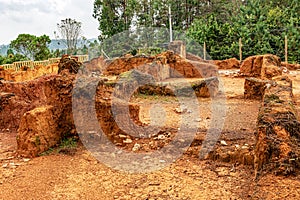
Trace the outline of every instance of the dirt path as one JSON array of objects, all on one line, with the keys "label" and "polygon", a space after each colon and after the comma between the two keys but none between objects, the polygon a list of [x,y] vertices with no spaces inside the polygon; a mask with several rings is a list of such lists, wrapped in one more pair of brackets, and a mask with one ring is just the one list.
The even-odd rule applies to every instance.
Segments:
[{"label": "dirt path", "polygon": [[[140,200],[153,199],[173,199],[177,200],[189,199],[193,200],[204,199],[300,199],[300,182],[299,177],[277,177],[270,175],[264,175],[258,182],[253,181],[253,171],[252,166],[244,166],[237,163],[223,163],[210,160],[200,160],[196,155],[188,152],[195,152],[202,146],[194,144],[185,155],[164,169],[146,174],[130,174],[114,170],[95,160],[85,148],[79,145],[74,155],[55,153],[30,160],[16,157],[15,152],[16,148],[15,133],[4,132],[0,134],[0,199],[101,199],[105,200],[116,199],[136,199]],[[237,144],[244,145],[246,141],[250,147],[254,141],[254,134],[258,109],[261,102],[242,99],[244,80],[240,78],[224,78],[223,82],[227,98],[227,113],[223,132],[220,139],[225,140],[230,147]],[[173,111],[176,106],[170,99],[147,99],[140,97],[134,100],[144,106],[142,115],[145,122],[149,121],[149,114],[147,110],[154,101],[159,101],[161,105],[165,107],[169,116],[167,124],[176,125],[176,119],[177,113]],[[206,129],[210,118],[209,99],[199,99],[201,107],[201,125]],[[300,85],[295,84],[296,96],[300,94],[297,89]]]}]

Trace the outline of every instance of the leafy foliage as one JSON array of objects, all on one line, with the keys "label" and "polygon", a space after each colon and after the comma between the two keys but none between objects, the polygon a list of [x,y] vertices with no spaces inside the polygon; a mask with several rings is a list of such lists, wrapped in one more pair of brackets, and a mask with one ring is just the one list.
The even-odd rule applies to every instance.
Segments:
[{"label": "leafy foliage", "polygon": [[[299,25],[300,5],[299,0],[267,0],[263,1],[259,0],[206,0],[118,0],[114,1],[104,0],[95,0],[94,5],[94,17],[99,20],[100,39],[102,41],[124,31],[128,31],[142,27],[169,27],[168,12],[169,5],[172,10],[172,21],[173,29],[183,31],[187,31],[187,35],[202,45],[205,41],[209,53],[213,59],[225,59],[231,57],[239,58],[239,46],[238,42],[241,37],[243,45],[243,58],[254,55],[269,53],[275,54],[284,59],[284,37],[288,37],[289,62],[300,62],[300,30]],[[128,44],[133,39],[128,38]]]},{"label": "leafy foliage", "polygon": [[39,37],[33,35],[27,34],[19,34],[17,38],[10,43],[10,47],[18,53],[29,59],[34,60],[43,60],[48,59],[50,55],[50,51],[47,46],[51,41],[49,37],[50,36],[43,35]]},{"label": "leafy foliage", "polygon": [[[62,38],[62,40],[65,44],[66,45],[68,54],[74,54],[77,48],[77,46],[81,32],[81,22],[76,21],[75,19],[67,18],[63,20],[62,19],[60,25],[58,22],[57,26]],[[56,32],[55,33],[56,35]]]},{"label": "leafy foliage", "polygon": [[7,52],[7,56],[4,56],[0,55],[0,65],[5,64],[12,64],[13,62],[22,61],[28,60],[29,59],[24,56],[25,55],[18,54],[20,53],[15,54],[12,49],[8,49]]},{"label": "leafy foliage", "polygon": [[287,4],[280,1],[267,1],[251,0],[240,6],[239,11],[232,10],[231,12],[236,14],[229,17],[227,21],[223,21],[223,17],[218,16],[214,14],[209,15],[194,22],[192,26],[189,30],[189,35],[199,42],[203,43],[205,40],[208,45],[208,50],[214,59],[225,59],[233,56],[238,58],[238,41],[241,37],[243,44],[243,58],[254,55],[270,53],[278,55],[284,60],[284,40],[285,36],[288,36],[289,44],[289,62],[300,62],[299,54],[300,48],[299,44],[300,40],[299,31],[299,15],[300,5],[294,0],[289,0]]}]

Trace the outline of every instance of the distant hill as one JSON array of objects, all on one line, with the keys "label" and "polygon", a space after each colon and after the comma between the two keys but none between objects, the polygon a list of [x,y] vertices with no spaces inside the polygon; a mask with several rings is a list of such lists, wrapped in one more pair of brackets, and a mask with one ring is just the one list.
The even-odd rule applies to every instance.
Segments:
[{"label": "distant hill", "polygon": [[8,48],[9,50],[9,45],[0,45],[0,55],[6,55]]},{"label": "distant hill", "polygon": [[[51,42],[48,46],[50,50],[54,50],[58,49],[61,50],[66,49],[66,47],[62,41],[63,40],[58,40],[54,39],[52,40],[51,41]],[[7,52],[8,48],[9,50],[9,45],[0,45],[0,55],[4,55],[5,56]],[[83,41],[80,40],[78,46],[78,48],[81,48],[83,45]],[[91,38],[93,39],[88,39],[87,41],[91,42],[95,42],[93,41],[98,39],[95,38]]]}]

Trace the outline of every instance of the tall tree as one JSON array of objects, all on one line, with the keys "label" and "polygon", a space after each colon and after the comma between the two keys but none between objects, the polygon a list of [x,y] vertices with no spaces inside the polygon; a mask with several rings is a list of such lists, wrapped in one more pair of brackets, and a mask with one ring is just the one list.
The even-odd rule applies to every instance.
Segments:
[{"label": "tall tree", "polygon": [[61,35],[61,38],[62,40],[65,44],[66,45],[68,54],[72,54],[76,51],[78,42],[82,31],[81,30],[81,22],[79,22],[74,19],[67,18],[63,20],[62,19],[60,24],[59,22],[57,25],[57,27]]},{"label": "tall tree", "polygon": [[96,18],[99,22],[99,26],[100,34],[99,39],[102,41],[107,38],[130,28],[134,15],[134,10],[137,6],[137,0],[113,0],[115,1],[107,0],[95,0],[94,4],[94,8],[93,17]]},{"label": "tall tree", "polygon": [[23,55],[29,59],[36,60],[40,60],[47,59],[50,55],[50,51],[47,45],[50,44],[51,40],[50,40],[49,36],[43,35],[39,37],[33,35],[27,34],[19,34],[17,38],[15,40],[11,41],[10,46],[12,48],[17,52]]}]

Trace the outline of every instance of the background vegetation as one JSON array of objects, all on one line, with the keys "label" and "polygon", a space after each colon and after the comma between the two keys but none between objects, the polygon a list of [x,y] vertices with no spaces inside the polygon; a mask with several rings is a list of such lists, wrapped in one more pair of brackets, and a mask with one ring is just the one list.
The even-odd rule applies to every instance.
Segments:
[{"label": "background vegetation", "polygon": [[269,53],[275,54],[284,59],[284,38],[288,35],[289,62],[300,62],[300,30],[299,26],[300,6],[299,0],[267,0],[263,1],[259,0],[117,0],[113,1],[107,0],[95,0],[94,5],[94,12],[93,16],[99,21],[99,29],[100,31],[99,40],[102,41],[106,39],[131,28],[144,26],[149,27],[169,27],[168,14],[168,7],[170,4],[172,9],[173,27],[176,30],[184,31],[194,40],[201,44],[206,41],[208,54],[214,59],[224,59],[232,57],[239,58],[238,42],[241,37],[243,44],[243,58],[253,55]]}]

